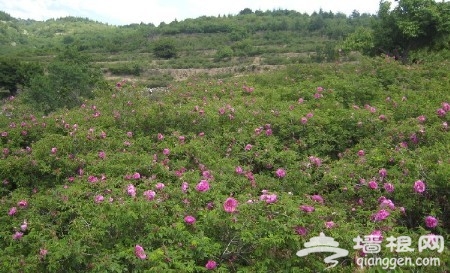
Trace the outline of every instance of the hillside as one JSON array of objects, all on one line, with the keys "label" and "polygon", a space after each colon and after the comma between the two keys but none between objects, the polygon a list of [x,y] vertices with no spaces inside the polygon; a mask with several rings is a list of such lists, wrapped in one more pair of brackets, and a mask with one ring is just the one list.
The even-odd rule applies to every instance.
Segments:
[{"label": "hillside", "polygon": [[[423,17],[433,13],[428,25],[401,10],[385,11],[376,16],[355,14],[351,17],[321,11],[310,15],[280,10],[263,12],[244,10],[235,16],[197,18],[158,26],[148,25],[110,26],[84,18],[63,18],[42,22],[18,20],[0,12],[1,30],[0,88],[4,95],[0,112],[0,182],[0,260],[1,272],[338,272],[348,273],[407,272],[447,273],[450,269],[449,245],[450,233],[450,128],[450,70],[449,29],[445,28],[445,4],[435,3],[420,9]],[[410,26],[437,31],[395,37],[405,24],[406,17]],[[341,249],[315,248],[310,243],[325,236]],[[380,54],[375,37],[382,38],[389,52]],[[427,1],[401,1],[405,3],[431,3]]]}]

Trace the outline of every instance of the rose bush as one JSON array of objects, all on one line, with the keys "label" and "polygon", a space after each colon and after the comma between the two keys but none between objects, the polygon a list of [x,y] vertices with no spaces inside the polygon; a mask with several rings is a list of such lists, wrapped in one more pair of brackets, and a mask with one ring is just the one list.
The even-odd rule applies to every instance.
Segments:
[{"label": "rose bush", "polygon": [[[96,97],[71,110],[60,110],[45,116],[30,109],[19,96],[5,101],[2,107],[12,113],[11,117],[0,116],[0,139],[3,150],[0,161],[1,198],[0,229],[0,264],[5,272],[167,272],[174,269],[183,272],[279,272],[316,272],[325,269],[324,254],[311,254],[303,258],[295,255],[310,238],[322,232],[340,242],[340,247],[351,251],[337,266],[337,272],[353,272],[357,270],[354,259],[362,254],[353,248],[353,238],[374,233],[385,238],[391,236],[410,236],[415,243],[421,235],[436,234],[449,240],[450,133],[444,123],[448,122],[449,62],[407,68],[380,58],[359,64],[301,65],[274,72],[237,78],[192,78],[185,82],[174,83],[169,92],[157,100],[140,91],[140,86],[125,81],[94,92]],[[448,246],[442,254],[432,251],[406,253],[413,257],[439,257],[448,263]],[[387,258],[402,255],[383,249],[380,255]]]}]

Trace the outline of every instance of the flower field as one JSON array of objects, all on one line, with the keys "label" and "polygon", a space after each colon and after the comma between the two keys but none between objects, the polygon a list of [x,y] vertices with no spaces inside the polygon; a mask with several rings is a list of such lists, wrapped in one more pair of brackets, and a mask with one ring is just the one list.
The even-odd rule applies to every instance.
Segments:
[{"label": "flower field", "polygon": [[[389,272],[447,272],[449,263],[450,219],[450,135],[448,124],[450,117],[450,63],[443,60],[408,66],[402,65],[390,58],[379,57],[351,63],[292,65],[282,70],[225,78],[197,76],[171,85],[169,91],[149,94],[137,83],[125,80],[94,91],[95,97],[72,109],[59,110],[45,116],[28,107],[19,94],[4,101],[0,118],[2,153],[0,160],[1,202],[0,225],[0,272],[323,272],[329,265],[323,261],[327,254],[316,253],[301,257],[295,255],[309,239],[323,233],[339,242],[340,247],[350,252],[329,272],[388,272],[379,266],[359,267],[354,260],[369,255],[384,257],[439,257],[441,265],[434,267],[399,267]],[[381,252],[368,255],[355,247],[354,238],[373,234],[382,242]],[[416,243],[422,235],[440,235],[445,241],[443,252],[431,248],[419,253]],[[386,238],[408,236],[412,239],[411,252],[393,251],[387,246]]]}]

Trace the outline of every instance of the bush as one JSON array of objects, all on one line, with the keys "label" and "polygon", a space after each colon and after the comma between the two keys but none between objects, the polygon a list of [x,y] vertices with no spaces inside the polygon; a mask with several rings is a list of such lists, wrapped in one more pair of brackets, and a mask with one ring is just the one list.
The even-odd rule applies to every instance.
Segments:
[{"label": "bush", "polygon": [[165,59],[176,58],[178,54],[178,51],[175,40],[168,38],[163,38],[161,39],[156,41],[153,45],[153,52],[156,57],[159,58]]}]

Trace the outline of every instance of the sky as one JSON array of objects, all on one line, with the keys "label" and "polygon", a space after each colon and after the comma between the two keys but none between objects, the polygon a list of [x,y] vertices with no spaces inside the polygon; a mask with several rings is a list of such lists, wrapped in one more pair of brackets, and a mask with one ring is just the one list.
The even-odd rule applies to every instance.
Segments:
[{"label": "sky", "polygon": [[376,14],[380,0],[218,0],[125,0],[6,0],[0,0],[0,10],[5,12],[16,18],[43,21],[49,19],[69,16],[82,17],[113,25],[126,25],[134,23],[152,23],[157,26],[162,22],[169,23],[175,20],[181,21],[188,18],[196,18],[202,16],[235,15],[245,8],[263,11],[277,9],[287,9],[309,14],[322,8],[325,11],[340,12],[350,15],[354,9],[362,13]]}]

